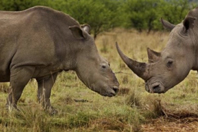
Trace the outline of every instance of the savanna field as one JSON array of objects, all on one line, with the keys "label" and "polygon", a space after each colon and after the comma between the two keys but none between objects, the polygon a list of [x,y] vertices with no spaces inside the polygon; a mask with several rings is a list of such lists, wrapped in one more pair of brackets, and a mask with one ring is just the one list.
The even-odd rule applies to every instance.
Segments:
[{"label": "savanna field", "polygon": [[51,99],[51,103],[58,111],[58,115],[51,115],[43,110],[41,106],[37,101],[37,84],[35,80],[31,80],[25,88],[23,94],[18,103],[18,107],[21,112],[16,111],[8,112],[5,106],[9,88],[9,83],[2,84],[0,87],[0,131],[5,132],[86,132],[136,132],[140,131],[147,132],[156,132],[160,131],[167,132],[186,132],[184,131],[194,132],[198,131],[198,77],[197,72],[191,71],[187,78],[182,82],[166,93],[162,95],[146,93],[144,86],[144,81],[137,77],[122,61],[117,52],[115,46],[115,42],[118,42],[121,49],[126,55],[136,60],[147,62],[147,47],[159,52],[165,46],[168,39],[169,32],[152,32],[148,35],[145,31],[140,33],[134,30],[114,29],[114,30],[100,34],[95,41],[100,54],[108,60],[120,83],[120,90],[117,96],[111,98],[102,96],[88,89],[77,77],[75,73],[71,71],[67,72],[62,72],[59,76],[52,90]]}]

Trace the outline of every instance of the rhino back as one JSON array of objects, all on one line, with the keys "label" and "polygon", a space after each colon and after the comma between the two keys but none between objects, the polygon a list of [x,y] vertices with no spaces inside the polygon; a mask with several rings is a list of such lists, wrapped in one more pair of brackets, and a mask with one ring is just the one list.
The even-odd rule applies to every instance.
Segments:
[{"label": "rhino back", "polygon": [[48,72],[52,70],[57,70],[61,69],[62,64],[63,60],[68,59],[68,56],[73,48],[72,44],[74,44],[76,40],[73,37],[68,27],[74,25],[79,25],[74,19],[67,15],[49,8],[38,6],[40,7],[34,7],[24,11],[16,12],[0,12],[0,63],[0,76],[4,76],[4,79],[0,78],[0,81],[8,80],[9,76],[9,71],[11,67],[25,66],[28,65],[45,68],[44,72]]}]

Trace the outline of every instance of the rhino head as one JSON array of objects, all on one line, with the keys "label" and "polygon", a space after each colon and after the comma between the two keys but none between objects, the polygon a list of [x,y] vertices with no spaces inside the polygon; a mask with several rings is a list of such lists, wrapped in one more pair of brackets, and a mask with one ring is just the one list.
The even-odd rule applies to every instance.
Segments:
[{"label": "rhino head", "polygon": [[112,70],[111,71],[110,64],[104,58],[99,55],[98,51],[94,42],[94,39],[89,35],[90,31],[90,26],[84,25],[80,27],[78,26],[74,26],[70,27],[70,29],[75,37],[75,38],[79,39],[82,43],[78,45],[76,53],[74,53],[78,56],[75,58],[75,66],[74,70],[76,71],[77,75],[79,78],[87,87],[103,96],[108,96],[110,97],[115,96],[118,91],[119,87],[119,84],[115,75]]},{"label": "rhino head", "polygon": [[177,25],[174,25],[165,20],[161,20],[163,26],[171,30],[170,36],[166,46],[161,52],[157,52],[147,48],[148,58],[148,63],[140,62],[131,59],[124,55],[116,43],[117,50],[119,54],[122,59],[133,72],[145,81],[145,88],[147,92],[154,93],[164,93],[182,81],[188,74],[190,70],[197,70],[198,68],[197,52],[198,48],[197,42],[198,32],[198,21],[195,19],[198,14],[197,8],[188,14],[183,22]]}]

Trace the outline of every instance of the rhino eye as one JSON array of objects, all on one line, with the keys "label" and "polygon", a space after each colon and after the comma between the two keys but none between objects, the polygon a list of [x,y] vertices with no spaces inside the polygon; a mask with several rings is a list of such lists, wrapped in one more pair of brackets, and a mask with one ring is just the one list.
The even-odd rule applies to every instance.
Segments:
[{"label": "rhino eye", "polygon": [[173,60],[168,60],[167,65],[166,63],[167,67],[171,67],[173,63]]}]

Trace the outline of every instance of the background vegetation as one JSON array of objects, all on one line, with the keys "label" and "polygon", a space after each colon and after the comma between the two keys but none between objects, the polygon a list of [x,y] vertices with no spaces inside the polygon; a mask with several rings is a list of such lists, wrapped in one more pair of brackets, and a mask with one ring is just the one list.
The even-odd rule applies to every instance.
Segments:
[{"label": "background vegetation", "polygon": [[196,6],[196,1],[184,0],[8,0],[0,0],[0,10],[7,10],[16,11],[23,10],[36,5],[42,5],[51,7],[69,14],[81,23],[81,24],[86,23],[90,24],[92,28],[92,32],[95,39],[99,33],[117,27],[134,28],[139,31],[146,30],[149,32],[152,30],[162,30],[162,26],[159,22],[160,18],[163,18],[175,24],[180,23],[184,18],[188,11]]}]

